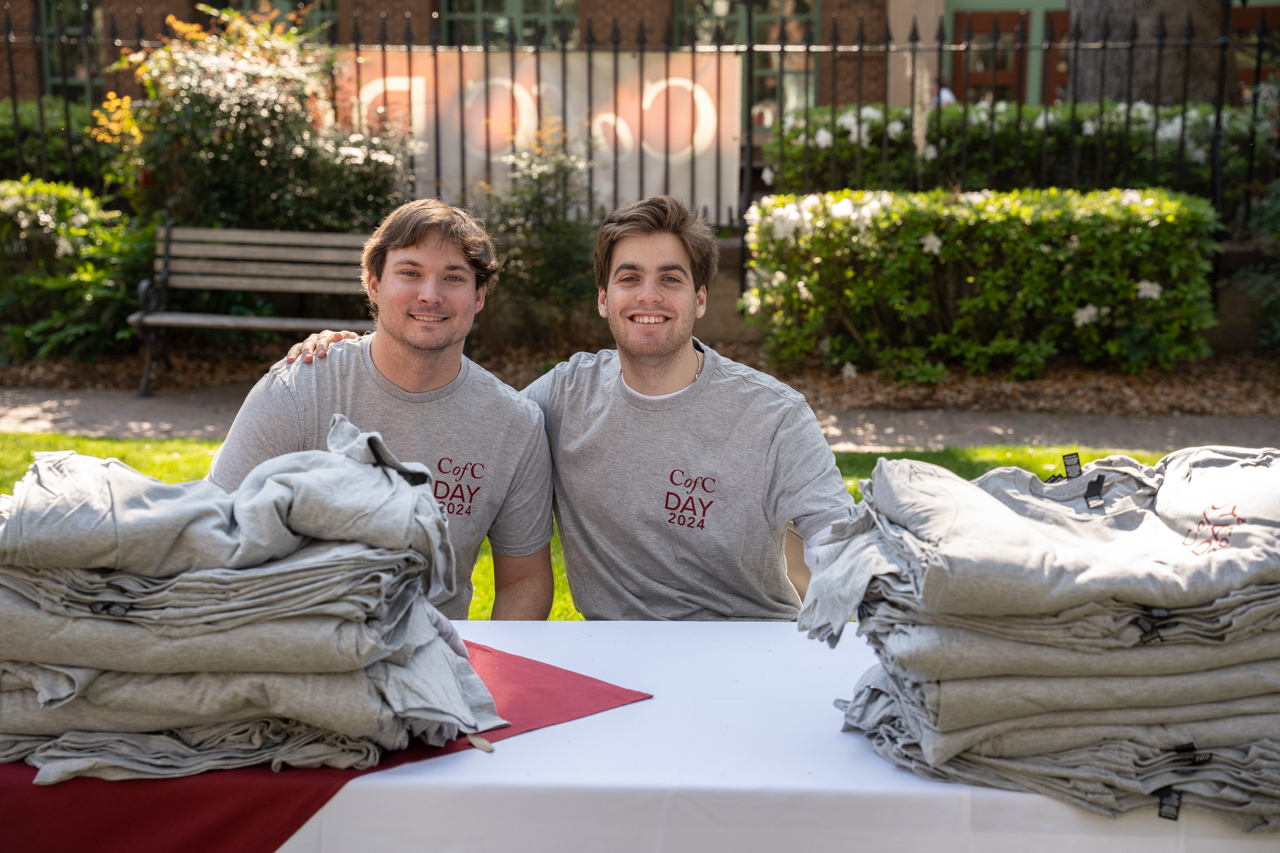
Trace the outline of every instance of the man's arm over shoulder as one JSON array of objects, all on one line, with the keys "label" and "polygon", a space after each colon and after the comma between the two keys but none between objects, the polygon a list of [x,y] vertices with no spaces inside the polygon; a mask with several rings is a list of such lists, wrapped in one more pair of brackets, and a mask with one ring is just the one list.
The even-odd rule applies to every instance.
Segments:
[{"label": "man's arm over shoulder", "polygon": [[293,391],[277,369],[273,368],[252,389],[239,410],[227,437],[212,461],[207,479],[227,492],[234,491],[254,467],[268,459],[303,449],[300,413]]},{"label": "man's arm over shoulder", "polygon": [[544,426],[549,417],[549,410],[555,382],[555,371],[553,370],[545,374],[525,388],[519,394],[534,402],[542,412],[544,421]]},{"label": "man's arm over shoulder", "polygon": [[774,436],[768,457],[771,464],[770,483],[766,507],[773,523],[780,526],[792,521],[802,537],[808,539],[825,527],[852,516],[855,504],[848,492],[834,456],[812,410],[806,403],[799,402],[784,415]]}]

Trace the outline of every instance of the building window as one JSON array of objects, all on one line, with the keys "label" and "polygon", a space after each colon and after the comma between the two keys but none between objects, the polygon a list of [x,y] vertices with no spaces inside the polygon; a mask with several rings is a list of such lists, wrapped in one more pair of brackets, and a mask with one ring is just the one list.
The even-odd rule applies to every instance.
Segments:
[{"label": "building window", "polygon": [[[963,43],[965,32],[973,32],[969,50],[953,52],[951,88],[958,99],[965,93],[969,104],[991,99],[993,86],[996,101],[1025,101],[1028,66],[1028,50],[1015,51],[1017,27],[1021,22],[1025,33],[1030,32],[1026,12],[957,12],[954,21],[954,43]],[[993,46],[993,23],[999,26],[999,37]],[[960,92],[967,84],[967,93]]]},{"label": "building window", "polygon": [[444,13],[443,41],[450,45],[481,45],[486,21],[490,45],[495,49],[533,45],[541,37],[542,46],[558,47],[562,30],[570,47],[577,47],[580,41],[577,0],[447,0]]},{"label": "building window", "polygon": [[[801,112],[806,104],[817,104],[818,55],[804,52],[773,52],[755,52],[752,64],[755,102],[752,106],[753,122],[769,127],[777,120],[779,107],[784,113]],[[769,0],[754,11],[754,44],[804,44],[810,36],[815,44],[821,42],[819,0]],[[741,3],[732,3],[728,0],[687,0],[678,16],[684,25],[677,35],[681,44],[689,44],[691,33],[695,42],[702,45],[714,44],[718,26],[724,44],[746,44],[746,11]]]}]

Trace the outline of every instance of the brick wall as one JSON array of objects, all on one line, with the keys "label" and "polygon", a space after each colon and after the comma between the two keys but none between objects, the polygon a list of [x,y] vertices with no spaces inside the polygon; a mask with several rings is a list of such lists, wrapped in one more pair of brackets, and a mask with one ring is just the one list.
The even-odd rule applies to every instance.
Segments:
[{"label": "brick wall", "polygon": [[339,44],[351,43],[354,30],[355,12],[359,12],[361,41],[366,44],[378,44],[384,11],[386,14],[388,44],[403,44],[405,32],[405,12],[411,13],[414,40],[416,44],[425,45],[430,43],[432,20],[432,13],[441,9],[441,4],[433,0],[380,0],[376,2],[365,2],[361,0],[338,0],[336,7]]},{"label": "brick wall", "polygon": [[623,48],[634,48],[642,21],[646,29],[646,48],[660,48],[663,42],[664,31],[674,11],[672,0],[583,0],[579,0],[579,14],[582,31],[585,35],[588,18],[592,21],[594,32],[599,47],[609,46],[613,21],[617,20],[620,38],[619,45]]},{"label": "brick wall", "polygon": [[[852,104],[857,102],[859,70],[861,66],[863,103],[880,102],[884,97],[885,63],[883,55],[867,54],[860,65],[855,54],[841,53],[836,55],[834,63],[820,61],[817,101],[821,104],[831,104],[831,76],[834,70],[836,77],[835,95],[838,104]],[[860,18],[868,46],[883,42],[887,18],[886,0],[843,0],[843,2],[828,4],[837,6],[834,16],[841,44],[850,45],[855,44]],[[819,32],[815,32],[815,43],[829,44],[833,15],[828,11]],[[899,42],[905,39],[907,33],[894,33],[894,41]]]}]

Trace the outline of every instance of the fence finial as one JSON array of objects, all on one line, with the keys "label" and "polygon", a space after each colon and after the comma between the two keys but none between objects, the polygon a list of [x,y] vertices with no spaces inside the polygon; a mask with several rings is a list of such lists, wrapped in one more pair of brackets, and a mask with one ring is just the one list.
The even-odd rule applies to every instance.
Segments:
[{"label": "fence finial", "polygon": [[1110,23],[1108,14],[1104,13],[1101,34],[1101,40],[1104,44],[1109,41],[1110,35]]},{"label": "fence finial", "polygon": [[412,47],[415,42],[414,32],[412,26],[412,15],[411,11],[405,11],[405,27],[403,39],[406,46]]},{"label": "fence finial", "polygon": [[1056,34],[1053,16],[1047,16],[1044,40],[1043,44],[1046,48],[1056,42]]},{"label": "fence finial", "polygon": [[1001,35],[1001,32],[999,24],[999,18],[998,14],[992,14],[992,21],[991,38],[993,50],[997,46]]},{"label": "fence finial", "polygon": [[937,45],[942,45],[946,43],[947,34],[946,36],[945,17],[941,13],[939,17],[937,30],[935,36],[935,41]]},{"label": "fence finial", "polygon": [[586,36],[585,37],[586,47],[589,49],[593,49],[596,41],[593,25],[593,19],[589,16],[587,20]]},{"label": "fence finial", "polygon": [[856,43],[858,46],[860,51],[865,47],[866,41],[863,16],[859,14],[858,23],[858,27],[856,37]]},{"label": "fence finial", "polygon": [[887,56],[889,47],[892,41],[892,35],[888,19],[886,18],[882,42],[885,48]]},{"label": "fence finial", "polygon": [[832,22],[829,41],[833,47],[839,44],[840,40],[838,25],[838,15],[833,12],[831,16]]},{"label": "fence finial", "polygon": [[142,18],[142,7],[136,7],[135,12],[135,40],[141,45],[144,39],[145,35]]},{"label": "fence finial", "polygon": [[1264,9],[1260,12],[1258,24],[1255,29],[1255,33],[1260,40],[1267,34],[1268,30],[1266,20],[1266,10]]},{"label": "fence finial", "polygon": [[1189,11],[1186,18],[1186,24],[1184,28],[1184,42],[1191,42],[1195,36],[1195,29],[1193,23],[1192,17]]},{"label": "fence finial", "polygon": [[1015,50],[1021,50],[1026,46],[1027,38],[1027,31],[1025,17],[1020,15],[1017,23],[1015,27]]},{"label": "fence finial", "polygon": [[4,28],[6,40],[11,41],[13,40],[13,29],[9,11],[10,7],[7,2],[4,7]]},{"label": "fence finial", "polygon": [[913,45],[918,45],[920,39],[917,20],[915,15],[912,16],[912,24],[908,39],[909,44]]},{"label": "fence finial", "polygon": [[1167,30],[1164,10],[1159,11],[1155,36],[1158,43],[1163,44],[1167,37]]},{"label": "fence finial", "polygon": [[974,36],[972,20],[972,14],[967,12],[966,13],[966,24],[963,36],[963,40],[966,46],[972,41]]},{"label": "fence finial", "polygon": [[640,20],[636,40],[638,47],[643,50],[647,42],[647,36],[645,20],[642,14]]},{"label": "fence finial", "polygon": [[566,21],[562,19],[558,23],[558,31],[557,36],[562,51],[566,49],[569,38],[568,34]]},{"label": "fence finial", "polygon": [[362,33],[360,25],[360,9],[353,10],[352,39],[353,44],[358,45],[362,44]]},{"label": "fence finial", "polygon": [[1081,27],[1081,21],[1077,18],[1071,22],[1069,29],[1068,38],[1073,44],[1077,44],[1082,40]]},{"label": "fence finial", "polygon": [[389,41],[387,27],[387,13],[384,9],[380,14],[379,46],[385,48]]},{"label": "fence finial", "polygon": [[109,40],[113,45],[118,46],[120,41],[116,17],[115,7],[111,7],[109,14],[108,34]]},{"label": "fence finial", "polygon": [[665,21],[662,40],[664,50],[668,50],[672,47],[674,38],[674,32],[672,20],[669,15]]},{"label": "fence finial", "polygon": [[1129,28],[1126,39],[1129,43],[1131,47],[1138,40],[1139,34],[1137,18],[1136,15],[1131,17],[1130,27]]},{"label": "fence finial", "polygon": [[617,17],[614,15],[610,36],[610,40],[611,46],[615,49],[617,49],[620,43],[621,37]]}]

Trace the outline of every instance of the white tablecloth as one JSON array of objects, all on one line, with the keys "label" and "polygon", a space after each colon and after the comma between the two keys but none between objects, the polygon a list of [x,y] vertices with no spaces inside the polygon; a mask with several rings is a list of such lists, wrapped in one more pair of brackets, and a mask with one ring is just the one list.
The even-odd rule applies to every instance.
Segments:
[{"label": "white tablecloth", "polygon": [[1159,819],[1153,810],[1115,821],[1041,797],[923,780],[876,757],[860,733],[844,733],[832,699],[849,697],[857,677],[875,661],[870,649],[850,633],[836,650],[807,639],[788,623],[518,623],[458,622],[465,638],[654,695],[652,699],[498,742],[493,755],[471,750],[364,776],[347,785],[281,848],[282,853],[398,853],[402,851],[549,851],[663,851],[822,851],[929,851],[1010,851],[1116,853],[1184,853],[1280,850],[1280,836],[1248,836],[1209,817],[1184,810],[1178,822]]}]

